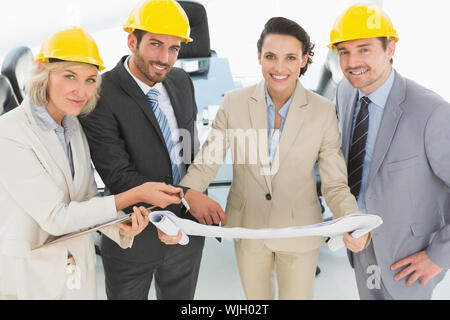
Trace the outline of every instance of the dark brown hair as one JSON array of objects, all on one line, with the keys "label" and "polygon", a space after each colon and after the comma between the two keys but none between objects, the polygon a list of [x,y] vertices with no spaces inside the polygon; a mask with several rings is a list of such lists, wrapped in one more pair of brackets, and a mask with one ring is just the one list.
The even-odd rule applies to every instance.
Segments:
[{"label": "dark brown hair", "polygon": [[266,23],[258,41],[257,42],[257,49],[260,54],[262,50],[263,41],[268,34],[277,34],[294,36],[296,38],[301,42],[302,46],[302,57],[308,54],[308,60],[306,65],[301,69],[299,77],[307,71],[308,67],[312,62],[314,44],[311,43],[310,38],[308,34],[300,25],[293,21],[283,17],[274,17],[269,19]]},{"label": "dark brown hair", "polygon": [[135,29],[132,33],[134,34],[137,40],[136,48],[139,48],[139,46],[141,42],[142,39],[146,33],[146,31],[138,29]]},{"label": "dark brown hair", "polygon": [[[379,37],[378,39],[381,41],[383,49],[385,52],[387,49],[387,47],[390,41],[395,41],[391,38],[389,39],[386,37]],[[391,58],[390,63],[393,64],[393,58]]]}]

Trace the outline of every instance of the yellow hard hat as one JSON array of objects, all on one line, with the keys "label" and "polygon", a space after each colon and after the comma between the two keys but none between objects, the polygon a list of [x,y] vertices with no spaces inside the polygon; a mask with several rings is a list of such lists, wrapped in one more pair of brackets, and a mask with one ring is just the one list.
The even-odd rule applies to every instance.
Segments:
[{"label": "yellow hard hat", "polygon": [[41,61],[44,62],[48,62],[48,59],[57,59],[67,61],[79,62],[91,64],[97,66],[99,71],[101,71],[105,69],[96,44],[92,37],[79,27],[72,27],[60,31],[48,37],[42,44],[40,52],[36,57],[35,62]]},{"label": "yellow hard hat", "polygon": [[335,44],[345,41],[369,38],[382,37],[393,38],[396,43],[399,39],[397,32],[394,28],[389,16],[377,6],[372,4],[356,4],[351,6],[337,18],[330,34],[330,44],[327,46],[332,49],[336,49]]},{"label": "yellow hard hat", "polygon": [[190,27],[188,18],[182,7],[175,0],[148,0],[133,10],[123,28],[128,33],[132,32],[136,29],[158,34],[163,34],[176,36],[182,38],[187,43],[193,41],[189,36],[190,32]]}]

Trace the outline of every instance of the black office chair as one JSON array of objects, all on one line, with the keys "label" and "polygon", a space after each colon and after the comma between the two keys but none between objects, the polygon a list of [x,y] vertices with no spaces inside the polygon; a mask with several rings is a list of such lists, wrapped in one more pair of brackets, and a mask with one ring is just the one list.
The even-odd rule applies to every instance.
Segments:
[{"label": "black office chair", "polygon": [[1,115],[13,109],[18,106],[18,102],[14,94],[13,89],[9,81],[5,76],[1,75],[0,76],[0,115]]},{"label": "black office chair", "polygon": [[[337,50],[329,50],[324,64],[322,70],[317,88],[313,91],[320,95],[332,101],[335,101],[337,88],[338,85],[343,76],[339,63],[339,59],[338,55]],[[316,171],[317,182],[316,186],[318,197],[322,196],[321,191],[321,180],[318,171],[317,164],[316,162],[315,173]],[[321,269],[317,265],[315,273],[316,277],[321,273]],[[319,198],[322,214],[323,214],[325,210],[324,206]],[[328,242],[329,238],[326,241]]]},{"label": "black office chair", "polygon": [[20,46],[15,48],[8,52],[3,62],[1,70],[2,75],[6,76],[9,80],[13,89],[18,102],[21,103],[25,95],[25,84],[27,80],[29,75],[30,69],[33,63],[33,55],[30,49],[24,46]]},{"label": "black office chair", "polygon": [[339,63],[339,59],[338,55],[337,50],[330,50],[325,61],[317,88],[314,91],[324,97],[332,101],[335,101],[335,99],[338,83],[342,80],[343,76]]},{"label": "black office chair", "polygon": [[190,36],[194,41],[187,44],[183,42],[178,56],[179,59],[194,58],[210,57],[216,53],[210,48],[210,39],[208,22],[206,10],[202,4],[195,1],[178,1],[178,2],[187,14],[191,29]]}]

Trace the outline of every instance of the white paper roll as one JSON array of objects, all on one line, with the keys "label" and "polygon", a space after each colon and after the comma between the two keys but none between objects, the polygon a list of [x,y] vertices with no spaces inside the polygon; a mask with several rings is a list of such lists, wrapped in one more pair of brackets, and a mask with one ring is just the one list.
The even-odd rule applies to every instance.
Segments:
[{"label": "white paper roll", "polygon": [[[180,228],[186,235],[198,236],[249,239],[263,239],[284,238],[314,236],[322,236],[332,238],[327,242],[330,249],[334,251],[345,246],[342,239],[345,232],[351,232],[354,237],[359,237],[367,233],[380,226],[383,222],[380,216],[369,214],[361,214],[357,213],[312,225],[302,226],[295,226],[283,228],[274,228],[252,229],[238,227],[228,228],[200,224],[194,221],[181,218],[169,211],[158,211],[150,213],[150,221],[163,231],[168,234],[176,235]],[[164,231],[165,226],[169,228],[168,231]]]},{"label": "white paper roll", "polygon": [[[158,213],[159,212],[153,212],[149,215],[149,219],[151,223],[152,223],[159,229],[168,235],[172,236],[176,236],[177,235],[180,228],[174,224],[171,220],[167,218],[163,215]],[[178,244],[183,245],[185,245],[189,243],[189,238],[182,230],[182,236]]]}]

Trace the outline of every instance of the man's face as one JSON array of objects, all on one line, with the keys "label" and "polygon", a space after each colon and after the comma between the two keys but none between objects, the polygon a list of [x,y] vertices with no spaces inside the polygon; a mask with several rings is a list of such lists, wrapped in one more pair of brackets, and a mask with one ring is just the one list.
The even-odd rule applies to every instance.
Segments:
[{"label": "man's face", "polygon": [[390,61],[394,54],[395,50],[395,41],[389,41],[386,50],[383,47],[381,40],[377,38],[369,38],[367,39],[361,39],[346,41],[338,44],[337,46],[339,57],[340,65],[344,75],[349,81],[353,87],[361,89],[366,94],[370,94],[382,85],[389,75],[392,69]]},{"label": "man's face", "polygon": [[142,38],[142,39],[138,46],[136,36],[132,33],[129,34],[128,39],[128,45],[133,55],[130,61],[130,71],[138,78],[145,83],[151,86],[158,82],[162,82],[175,63],[180,49],[181,38],[172,35],[158,34],[146,32]]}]

